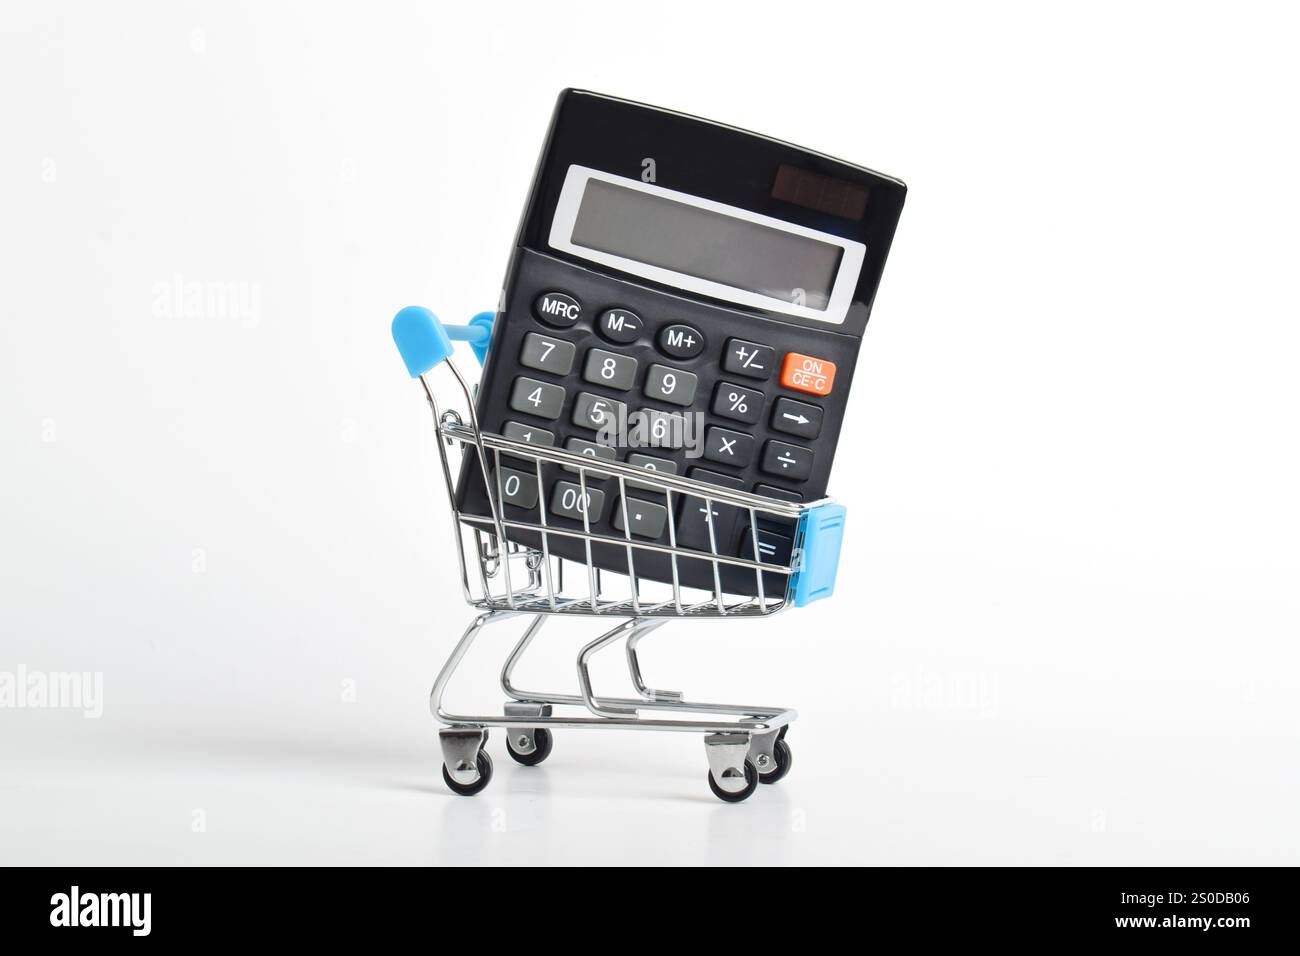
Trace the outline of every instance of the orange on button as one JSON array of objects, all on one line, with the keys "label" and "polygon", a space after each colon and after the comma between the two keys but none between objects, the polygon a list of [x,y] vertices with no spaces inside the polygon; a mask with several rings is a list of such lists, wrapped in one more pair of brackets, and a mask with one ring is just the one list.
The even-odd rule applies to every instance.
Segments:
[{"label": "orange on button", "polygon": [[828,360],[792,352],[786,355],[781,371],[780,384],[784,387],[799,391],[822,396],[830,394],[832,390],[836,369],[835,363]]}]

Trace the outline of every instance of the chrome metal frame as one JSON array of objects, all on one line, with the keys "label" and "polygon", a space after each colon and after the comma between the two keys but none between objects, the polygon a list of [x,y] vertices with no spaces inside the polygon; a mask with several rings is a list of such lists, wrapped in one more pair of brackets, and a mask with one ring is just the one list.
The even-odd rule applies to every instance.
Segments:
[{"label": "chrome metal frame", "polygon": [[[476,760],[489,727],[511,728],[516,753],[531,753],[538,728],[656,730],[703,734],[714,785],[725,794],[738,794],[748,786],[744,764],[751,759],[764,772],[771,766],[775,740],[797,716],[792,708],[721,704],[687,700],[681,692],[652,688],[644,681],[638,655],[639,642],[670,619],[689,620],[769,617],[787,608],[802,559],[802,512],[823,502],[795,505],[668,475],[653,475],[619,462],[599,461],[556,448],[533,445],[480,431],[470,387],[452,361],[445,362],[460,387],[467,415],[440,409],[427,373],[419,377],[433,413],[441,466],[451,509],[465,601],[480,611],[453,649],[430,691],[430,711],[447,729],[440,732],[449,777],[460,786],[472,785],[478,775]],[[549,616],[554,615],[625,619],[585,644],[576,657],[577,694],[524,690],[513,684],[513,671]],[[508,700],[501,715],[456,714],[443,707],[445,690],[474,641],[487,626],[525,614],[533,617],[503,663],[499,683]],[[541,464],[562,464],[577,472],[580,491],[585,495],[589,476],[617,478],[624,530],[622,537],[593,532],[584,514],[582,531],[549,524]],[[756,527],[759,514],[787,522],[797,529],[789,563],[781,564],[720,554],[712,522],[716,504],[748,511],[753,555],[760,556]],[[669,545],[637,540],[630,534],[625,493],[628,481],[666,496]],[[538,522],[523,522],[504,518],[501,454],[533,464],[538,490]],[[598,696],[588,667],[596,652],[624,640],[626,663],[635,698]],[[678,546],[674,516],[674,495],[703,499],[711,549],[704,552]],[[458,511],[455,475],[461,473],[461,461],[452,461],[451,448],[476,460],[488,494],[487,516]],[[669,593],[650,600],[635,572],[635,555],[646,551],[670,555],[672,579]],[[706,561],[712,566],[713,588],[691,599],[680,583],[678,560]],[[627,550],[629,574],[619,575],[594,567],[591,543],[620,544]],[[754,595],[723,593],[720,568],[725,565],[754,571]],[[586,562],[568,562],[550,553],[553,534],[586,542]],[[779,595],[766,593],[764,574],[785,574],[788,587]],[[509,539],[510,532],[536,534],[540,548],[525,547]],[[554,707],[581,708],[587,715],[554,715]],[[627,591],[611,595],[606,588],[614,580],[626,581]]]}]

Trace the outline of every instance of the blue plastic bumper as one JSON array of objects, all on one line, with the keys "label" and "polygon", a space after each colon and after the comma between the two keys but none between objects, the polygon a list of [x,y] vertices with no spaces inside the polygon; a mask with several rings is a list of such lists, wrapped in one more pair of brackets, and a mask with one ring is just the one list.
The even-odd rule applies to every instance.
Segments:
[{"label": "blue plastic bumper", "polygon": [[845,525],[846,509],[843,505],[828,503],[805,512],[800,519],[802,536],[802,563],[795,575],[792,587],[794,606],[800,607],[831,596],[834,590]]}]

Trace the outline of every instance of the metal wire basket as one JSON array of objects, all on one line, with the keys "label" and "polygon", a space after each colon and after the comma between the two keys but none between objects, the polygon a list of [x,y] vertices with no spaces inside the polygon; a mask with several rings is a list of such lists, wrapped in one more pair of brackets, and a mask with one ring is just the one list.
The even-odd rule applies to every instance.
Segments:
[{"label": "metal wire basket", "polygon": [[[829,498],[806,504],[784,502],[509,438],[479,429],[473,390],[451,359],[453,338],[468,341],[482,362],[490,342],[492,315],[483,313],[465,327],[445,326],[426,309],[410,306],[393,319],[393,336],[412,376],[418,378],[433,412],[440,461],[449,501],[465,600],[481,612],[454,648],[431,693],[431,711],[447,728],[440,731],[445,780],[454,793],[479,793],[489,782],[493,766],[485,747],[489,727],[506,727],[508,753],[521,764],[536,765],[550,753],[554,728],[658,729],[705,734],[710,786],[719,797],[732,803],[749,797],[759,782],[774,783],[788,772],[791,756],[783,737],[796,712],[787,708],[702,703],[685,700],[679,692],[652,689],[643,682],[637,652],[638,641],[668,620],[763,618],[831,595],[846,512]],[[509,699],[502,715],[455,715],[442,708],[444,689],[477,635],[489,624],[524,614],[534,616],[501,669],[501,687]],[[513,669],[546,620],[554,615],[626,619],[585,645],[577,658],[578,694],[520,691],[512,682]],[[616,482],[622,534],[596,531],[580,503],[581,527],[548,519],[546,473],[555,466],[577,475],[576,502],[588,503],[590,482]],[[598,697],[592,688],[588,664],[593,654],[617,640],[625,640],[628,668],[636,698]],[[668,544],[634,537],[628,509],[638,507],[628,488],[663,498],[667,506]],[[718,546],[713,517],[720,506],[748,516],[748,557],[727,554]],[[705,549],[679,546],[674,513],[681,498],[701,502],[710,545]],[[537,521],[506,517],[505,502],[527,481],[535,482]],[[441,408],[430,380],[431,370],[444,363],[458,387],[458,408]],[[764,522],[791,529],[789,558],[780,558],[759,539],[758,527]],[[487,489],[485,514],[458,508],[458,482],[479,481]],[[625,557],[624,574],[597,565],[592,549],[618,548]],[[708,569],[712,588],[686,588],[682,568],[687,564]],[[558,538],[581,541],[586,561],[571,561],[552,552]],[[665,580],[647,580],[636,568],[651,559],[670,568]],[[714,718],[672,719],[642,716],[641,711],[689,713]],[[586,708],[586,716],[555,716],[555,706]],[[724,586],[724,580],[752,582],[746,594]]]}]

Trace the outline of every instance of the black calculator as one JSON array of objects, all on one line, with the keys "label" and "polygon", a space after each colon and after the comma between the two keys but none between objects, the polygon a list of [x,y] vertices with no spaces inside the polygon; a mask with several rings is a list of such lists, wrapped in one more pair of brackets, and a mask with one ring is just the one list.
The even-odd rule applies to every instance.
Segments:
[{"label": "black calculator", "polygon": [[[692,116],[584,91],[566,90],[559,97],[512,254],[476,403],[480,428],[514,439],[787,502],[811,502],[825,496],[862,337],[907,190],[894,178],[783,142]],[[751,531],[746,511],[680,495],[626,482],[629,509],[620,506],[618,480],[547,463],[538,482],[533,463],[501,459],[503,517],[536,524],[542,506],[549,526],[600,534],[668,545],[670,506],[677,547],[779,563],[789,560],[794,526],[768,521]],[[463,514],[491,515],[478,463],[465,461],[457,504]],[[671,581],[670,561],[660,553],[638,548],[633,570],[640,579]],[[628,548],[597,543],[591,557],[596,567],[627,574]],[[715,588],[708,562],[684,561],[677,570],[685,587]],[[550,554],[586,562],[584,540],[549,534]],[[753,589],[752,571],[724,567],[723,590]],[[532,547],[536,535],[521,530],[510,535]]]}]

